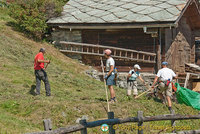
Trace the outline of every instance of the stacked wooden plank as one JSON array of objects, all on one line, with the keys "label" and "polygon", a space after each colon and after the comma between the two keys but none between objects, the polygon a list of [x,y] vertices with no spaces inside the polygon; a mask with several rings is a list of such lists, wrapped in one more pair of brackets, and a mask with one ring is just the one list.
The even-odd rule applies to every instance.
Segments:
[{"label": "stacked wooden plank", "polygon": [[195,73],[199,74],[200,72],[200,66],[196,65],[197,64],[192,64],[186,63],[185,66],[185,71],[188,72]]}]

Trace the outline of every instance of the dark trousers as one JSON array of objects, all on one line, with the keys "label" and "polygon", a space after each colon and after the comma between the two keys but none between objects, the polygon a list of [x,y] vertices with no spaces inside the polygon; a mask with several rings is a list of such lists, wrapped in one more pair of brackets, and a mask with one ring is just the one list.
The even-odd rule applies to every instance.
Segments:
[{"label": "dark trousers", "polygon": [[49,96],[51,95],[51,91],[50,86],[48,79],[47,74],[43,69],[39,70],[35,70],[36,82],[36,94],[39,95],[40,93],[41,79],[43,81],[45,85],[46,95]]}]

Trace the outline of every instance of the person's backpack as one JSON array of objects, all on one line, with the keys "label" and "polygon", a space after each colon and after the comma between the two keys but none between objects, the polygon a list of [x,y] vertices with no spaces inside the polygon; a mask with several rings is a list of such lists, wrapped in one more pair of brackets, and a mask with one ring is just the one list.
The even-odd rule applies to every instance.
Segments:
[{"label": "person's backpack", "polygon": [[116,67],[115,66],[113,73],[114,71],[115,77],[116,80],[118,76],[118,72]]}]

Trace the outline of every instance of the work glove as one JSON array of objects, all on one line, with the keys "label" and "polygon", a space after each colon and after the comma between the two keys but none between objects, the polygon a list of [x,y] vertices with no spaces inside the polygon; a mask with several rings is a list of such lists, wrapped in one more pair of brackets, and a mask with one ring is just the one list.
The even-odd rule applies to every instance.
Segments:
[{"label": "work glove", "polygon": [[108,78],[107,73],[104,77],[104,79],[107,79]]},{"label": "work glove", "polygon": [[147,86],[148,86],[149,83],[148,82],[144,82],[144,85]]}]

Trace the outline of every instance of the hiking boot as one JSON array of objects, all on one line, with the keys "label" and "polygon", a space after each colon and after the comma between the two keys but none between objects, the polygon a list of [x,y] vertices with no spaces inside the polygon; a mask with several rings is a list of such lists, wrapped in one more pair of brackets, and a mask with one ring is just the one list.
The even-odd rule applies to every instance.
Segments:
[{"label": "hiking boot", "polygon": [[116,102],[112,99],[110,99],[109,102],[110,104],[114,104]]},{"label": "hiking boot", "polygon": [[168,109],[170,112],[170,114],[175,114],[175,111],[170,107],[168,107]]},{"label": "hiking boot", "polygon": [[116,97],[113,98],[114,102],[118,102],[117,101]]},{"label": "hiking boot", "polygon": [[46,96],[51,96],[51,94],[46,94]]},{"label": "hiking boot", "polygon": [[36,92],[35,91],[35,96],[40,95],[40,93]]},{"label": "hiking boot", "polygon": [[114,96],[114,98],[111,98],[109,101],[110,104],[112,104],[118,101],[117,100]]}]

